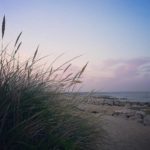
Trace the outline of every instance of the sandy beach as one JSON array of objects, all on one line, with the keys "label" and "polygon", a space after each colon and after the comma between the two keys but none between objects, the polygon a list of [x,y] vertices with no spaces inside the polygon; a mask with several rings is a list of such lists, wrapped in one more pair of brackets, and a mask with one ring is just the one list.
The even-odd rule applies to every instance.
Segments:
[{"label": "sandy beach", "polygon": [[104,130],[105,128],[109,136],[108,139],[108,143],[104,145],[104,149],[109,150],[149,150],[150,148],[150,127],[148,126],[143,126],[143,125],[132,120],[127,120],[123,118],[110,116],[103,116],[103,122],[105,123]]},{"label": "sandy beach", "polygon": [[144,124],[144,118],[149,117],[149,114],[144,113],[150,109],[149,104],[144,104],[138,103],[138,105],[134,103],[133,102],[130,106],[129,103],[131,102],[123,102],[124,104],[119,106],[114,103],[112,103],[107,99],[108,103],[102,103],[103,99],[101,98],[94,98],[79,104],[77,107],[80,111],[87,113],[89,115],[91,114],[97,121],[97,123],[102,122],[103,127],[107,133],[108,135],[106,139],[107,142],[103,145],[103,149],[106,150],[149,150],[150,148],[150,125],[148,121],[147,124]]}]

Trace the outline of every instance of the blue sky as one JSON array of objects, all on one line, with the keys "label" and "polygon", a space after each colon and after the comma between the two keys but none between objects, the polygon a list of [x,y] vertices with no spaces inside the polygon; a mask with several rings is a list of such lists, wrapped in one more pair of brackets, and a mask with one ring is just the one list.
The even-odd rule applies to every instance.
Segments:
[{"label": "blue sky", "polygon": [[[22,47],[25,53],[29,54],[33,52],[36,46],[40,43],[41,51],[42,55],[54,53],[57,55],[63,52],[66,52],[66,58],[72,57],[80,54],[84,54],[83,58],[76,62],[76,66],[82,66],[88,59],[90,62],[86,75],[88,79],[84,82],[92,85],[89,88],[103,89],[112,91],[121,89],[125,91],[129,89],[131,81],[130,80],[128,85],[126,79],[116,85],[112,83],[115,81],[114,76],[110,76],[115,73],[115,69],[111,69],[103,64],[105,63],[114,60],[119,63],[113,63],[116,65],[125,64],[121,67],[133,66],[133,63],[137,61],[146,60],[150,57],[150,0],[23,0],[0,0],[0,17],[2,18],[5,13],[7,20],[7,40],[10,41],[14,39],[20,31],[23,31],[22,39],[24,44]],[[149,71],[147,76],[143,75],[140,83],[136,73],[144,65],[148,65],[149,61],[145,61],[136,66],[135,74],[128,74],[129,78],[133,80],[133,86],[130,90],[145,90],[150,87]],[[96,78],[95,84],[90,82],[92,78]],[[100,82],[104,77],[107,82],[102,83]],[[141,85],[141,81],[143,86],[140,89],[137,85]],[[101,74],[103,66],[105,66],[105,70]],[[94,71],[95,65],[99,72]],[[118,78],[119,74],[116,74],[115,78]],[[113,86],[114,87],[108,85],[108,81]],[[122,84],[126,82],[126,87]],[[131,70],[126,69],[129,73]],[[120,73],[123,70],[119,69]],[[102,79],[102,74],[105,74]],[[136,61],[130,61],[135,59]]]}]

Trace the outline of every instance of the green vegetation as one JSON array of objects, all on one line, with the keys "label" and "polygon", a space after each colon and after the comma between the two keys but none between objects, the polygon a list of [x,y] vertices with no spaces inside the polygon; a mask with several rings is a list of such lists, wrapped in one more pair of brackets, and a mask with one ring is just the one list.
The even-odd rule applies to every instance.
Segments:
[{"label": "green vegetation", "polygon": [[38,47],[33,56],[34,57],[29,58],[22,62],[19,56],[19,52],[18,52],[22,42],[19,42],[22,33],[20,33],[16,40],[12,51],[10,53],[10,49],[8,45],[4,45],[5,23],[5,16],[2,23],[2,35],[0,55],[0,149],[3,150],[78,150],[97,149],[96,146],[98,145],[97,140],[100,135],[95,129],[96,128],[83,117],[72,112],[76,112],[75,108],[70,105],[65,104],[65,97],[63,93],[73,88],[76,84],[81,82],[80,79],[82,74],[86,68],[87,64],[77,73],[66,73],[70,66],[71,68],[70,62],[72,59],[68,61],[56,68],[53,68],[53,64],[57,59],[57,58],[46,68],[43,67],[41,62],[42,58],[37,58]]}]

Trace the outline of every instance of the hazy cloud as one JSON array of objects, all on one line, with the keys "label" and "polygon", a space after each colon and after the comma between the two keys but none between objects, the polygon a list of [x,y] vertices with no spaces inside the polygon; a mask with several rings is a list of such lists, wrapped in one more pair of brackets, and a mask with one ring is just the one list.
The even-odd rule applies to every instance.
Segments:
[{"label": "hazy cloud", "polygon": [[142,58],[126,59],[111,59],[105,60],[94,66],[90,66],[90,67],[87,72],[86,78],[85,85],[89,85],[85,87],[89,90],[90,88],[98,90],[103,90],[108,91],[106,90],[113,91],[137,91],[135,90],[141,91],[145,90],[149,91],[150,87],[150,57],[140,57]]}]

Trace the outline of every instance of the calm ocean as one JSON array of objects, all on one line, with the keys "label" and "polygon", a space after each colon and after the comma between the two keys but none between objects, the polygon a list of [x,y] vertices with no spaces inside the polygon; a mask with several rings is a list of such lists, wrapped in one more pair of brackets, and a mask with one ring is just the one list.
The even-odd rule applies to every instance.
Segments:
[{"label": "calm ocean", "polygon": [[150,102],[150,92],[101,92],[97,93],[98,92],[94,93],[94,95],[99,96],[109,96],[119,98],[121,100],[137,101],[142,102]]}]

